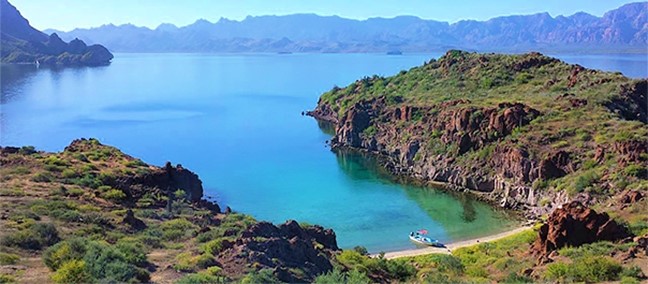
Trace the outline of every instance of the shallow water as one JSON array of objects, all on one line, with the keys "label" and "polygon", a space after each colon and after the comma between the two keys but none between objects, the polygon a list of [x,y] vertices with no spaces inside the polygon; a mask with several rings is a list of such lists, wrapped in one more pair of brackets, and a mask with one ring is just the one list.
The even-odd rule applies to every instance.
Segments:
[{"label": "shallow water", "polygon": [[409,231],[425,227],[433,237],[447,242],[498,232],[515,225],[505,213],[465,196],[449,194],[441,190],[395,184],[381,174],[373,160],[355,153],[332,153],[325,143],[331,137],[331,129],[299,113],[314,108],[320,94],[336,85],[344,86],[361,77],[376,74],[387,76],[420,64],[440,54],[394,56],[371,54],[289,54],[207,55],[185,54],[118,54],[110,66],[93,68],[37,69],[33,66],[2,66],[0,107],[0,145],[33,145],[47,151],[61,151],[73,138],[95,137],[147,162],[160,165],[168,160],[182,164],[200,175],[207,193],[235,210],[251,214],[261,220],[280,222],[290,219],[334,228],[342,247],[365,246],[372,252],[414,248],[407,238]]}]

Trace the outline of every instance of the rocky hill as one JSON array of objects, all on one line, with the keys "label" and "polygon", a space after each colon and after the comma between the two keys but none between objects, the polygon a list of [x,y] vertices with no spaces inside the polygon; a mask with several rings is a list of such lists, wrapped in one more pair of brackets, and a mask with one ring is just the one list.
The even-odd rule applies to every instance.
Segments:
[{"label": "rocky hill", "polygon": [[280,225],[257,221],[249,216],[224,209],[204,198],[202,184],[197,175],[179,165],[152,166],[92,139],[78,139],[58,153],[36,151],[33,147],[0,147],[0,283],[94,283],[98,282],[127,283],[301,283],[314,281],[318,283],[400,283],[420,282],[445,283],[498,281],[507,282],[556,281],[645,281],[648,265],[648,199],[645,191],[627,191],[619,198],[602,205],[610,214],[598,213],[578,203],[567,204],[549,216],[547,224],[500,241],[453,250],[452,255],[436,254],[391,260],[380,257],[368,257],[366,249],[339,250],[335,233],[330,229],[288,221]]},{"label": "rocky hill", "polygon": [[0,37],[1,41],[0,56],[2,63],[19,63],[32,64],[36,62],[45,65],[74,66],[92,66],[109,64],[113,56],[106,48],[100,45],[94,45],[88,46],[81,40],[75,39],[67,43],[62,40],[54,33],[48,37],[47,35],[31,27],[28,21],[21,15],[19,11],[6,0],[0,0],[1,15],[0,20]]},{"label": "rocky hill", "polygon": [[482,54],[451,50],[439,59],[388,78],[376,76],[361,79],[343,88],[337,87],[321,96],[317,107],[310,115],[336,124],[336,133],[331,142],[333,148],[363,150],[382,157],[383,165],[394,174],[424,181],[444,182],[461,190],[467,189],[501,206],[522,209],[530,216],[538,216],[575,197],[593,203],[615,196],[626,189],[647,189],[648,144],[647,105],[648,80],[630,80],[619,73],[607,73],[565,63],[538,53],[514,55]]},{"label": "rocky hill", "polygon": [[173,167],[169,162],[163,167],[151,166],[112,147],[103,145],[94,139],[74,141],[60,153],[39,152],[30,147],[0,147],[0,261],[0,283],[16,281],[32,283],[38,282],[83,283],[107,281],[126,282],[158,282],[193,281],[199,278],[209,283],[222,283],[246,278],[253,283],[270,281],[299,282],[312,281],[316,276],[332,271],[334,256],[339,250],[334,231],[317,226],[303,226],[291,220],[279,226],[264,222],[258,222],[248,216],[222,209],[216,204],[204,199],[202,184],[197,175],[179,165]]},{"label": "rocky hill", "polygon": [[162,24],[154,29],[127,24],[118,26],[110,24],[88,29],[75,29],[69,32],[55,31],[65,39],[79,38],[91,42],[104,44],[114,50],[124,52],[391,52],[395,51],[410,52],[444,51],[452,48],[502,52],[539,50],[547,52],[585,52],[616,51],[645,53],[645,47],[648,42],[648,2],[628,4],[608,12],[600,17],[581,12],[573,15],[553,17],[547,13],[499,17],[484,21],[466,20],[452,23],[423,19],[412,16],[401,16],[393,18],[372,18],[364,20],[347,19],[336,16],[320,16],[312,14],[298,14],[282,16],[251,16],[239,21],[222,18],[215,23],[202,19],[188,26],[178,27],[171,24]]}]

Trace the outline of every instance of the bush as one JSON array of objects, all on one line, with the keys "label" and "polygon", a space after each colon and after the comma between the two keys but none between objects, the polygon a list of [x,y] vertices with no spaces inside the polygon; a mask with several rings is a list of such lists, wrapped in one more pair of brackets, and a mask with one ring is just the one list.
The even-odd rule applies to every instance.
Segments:
[{"label": "bush", "polygon": [[130,282],[134,281],[145,282],[149,281],[149,275],[147,271],[137,266],[138,265],[143,266],[147,264],[144,252],[135,246],[128,244],[120,244],[113,246],[104,243],[92,241],[83,238],[79,238],[62,242],[52,247],[45,252],[43,256],[45,264],[57,274],[66,275],[64,268],[71,263],[76,263],[74,267],[78,272],[79,266],[79,262],[83,262],[83,269],[89,278],[85,282],[95,282],[95,280],[100,280],[100,282]]},{"label": "bush", "polygon": [[230,283],[229,279],[222,277],[210,275],[208,274],[198,273],[196,274],[190,274],[186,275],[178,280],[175,284],[211,284]]},{"label": "bush", "polygon": [[640,165],[629,165],[624,169],[624,173],[628,176],[631,176],[639,178],[645,178],[648,174],[648,170],[644,167]]},{"label": "bush", "polygon": [[174,268],[179,271],[188,272],[192,272],[212,266],[216,265],[216,262],[212,255],[208,253],[203,254],[194,256],[189,252],[179,254],[176,258],[176,263],[174,264]]},{"label": "bush", "polygon": [[160,228],[163,234],[162,238],[168,241],[175,241],[191,237],[197,227],[187,220],[185,219],[181,218],[167,221],[161,224]]},{"label": "bush", "polygon": [[357,246],[352,249],[362,255],[369,255],[368,251],[365,247],[361,246]]},{"label": "bush", "polygon": [[38,172],[40,173],[36,173],[31,179],[31,181],[36,182],[40,182],[44,183],[47,182],[51,182],[54,178],[51,173],[47,172]]},{"label": "bush", "polygon": [[127,197],[125,193],[121,190],[115,189],[111,189],[101,194],[102,197],[109,200],[114,201],[120,201],[126,198]]},{"label": "bush", "polygon": [[52,276],[52,280],[56,283],[87,283],[91,282],[92,278],[87,271],[86,268],[85,262],[81,260],[73,260],[63,264]]},{"label": "bush", "polygon": [[223,247],[223,242],[230,239],[224,238],[220,238],[213,240],[206,243],[203,247],[204,251],[213,255],[217,255],[222,251]]},{"label": "bush", "polygon": [[319,284],[333,284],[346,283],[345,279],[346,279],[345,275],[340,270],[336,269],[334,270],[329,272],[318,276],[315,278],[314,283]]},{"label": "bush", "polygon": [[23,155],[30,155],[36,153],[35,147],[33,146],[24,146],[20,148],[18,152]]},{"label": "bush", "polygon": [[17,264],[20,259],[20,257],[19,256],[14,254],[4,253],[0,252],[0,265],[12,265]]},{"label": "bush", "polygon": [[545,273],[545,278],[552,280],[567,281],[590,282],[615,281],[619,279],[619,274],[622,270],[621,265],[607,257],[586,257],[574,259],[574,263],[568,264],[558,262],[549,264]]},{"label": "bush", "polygon": [[0,273],[0,283],[15,283],[16,281],[14,277],[10,275],[6,274]]},{"label": "bush", "polygon": [[50,268],[53,272],[60,268],[63,264],[72,260],[78,260],[82,259],[86,252],[86,239],[71,239],[59,243],[47,249],[44,253],[42,258],[46,266]]},{"label": "bush", "polygon": [[357,270],[352,270],[347,272],[347,276],[346,281],[347,284],[365,284],[372,283],[371,279],[364,273],[361,272]]},{"label": "bush", "polygon": [[243,278],[241,279],[241,283],[243,284],[250,283],[248,284],[262,283],[266,284],[277,283],[281,283],[273,274],[271,270],[267,269],[263,269],[259,271],[254,271],[248,274]]},{"label": "bush", "polygon": [[1,244],[7,246],[31,250],[39,250],[44,247],[52,245],[56,243],[60,240],[58,232],[53,224],[35,223],[26,230],[21,230],[5,236],[0,243]]}]

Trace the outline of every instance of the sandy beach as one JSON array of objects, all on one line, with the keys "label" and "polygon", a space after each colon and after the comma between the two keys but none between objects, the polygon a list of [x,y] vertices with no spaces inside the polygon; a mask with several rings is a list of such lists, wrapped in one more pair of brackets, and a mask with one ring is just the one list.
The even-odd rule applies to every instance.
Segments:
[{"label": "sandy beach", "polygon": [[[392,259],[396,258],[422,255],[436,253],[447,254],[451,254],[452,251],[459,248],[475,245],[481,243],[493,241],[501,239],[532,228],[531,226],[525,226],[493,235],[462,241],[446,244],[446,247],[442,248],[430,247],[418,249],[405,250],[385,253],[384,257],[387,259]],[[377,257],[379,254],[372,254],[371,257]]]}]

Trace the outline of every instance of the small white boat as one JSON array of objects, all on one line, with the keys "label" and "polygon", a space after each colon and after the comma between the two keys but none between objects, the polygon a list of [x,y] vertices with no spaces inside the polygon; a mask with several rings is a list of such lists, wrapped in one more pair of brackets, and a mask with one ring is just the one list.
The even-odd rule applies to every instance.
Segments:
[{"label": "small white boat", "polygon": [[36,67],[39,67],[40,65],[40,63],[37,59],[35,62]]},{"label": "small white boat", "polygon": [[440,247],[445,247],[442,243],[435,239],[426,236],[427,232],[427,230],[420,230],[416,232],[410,232],[409,236],[410,240],[418,244],[429,246]]}]

